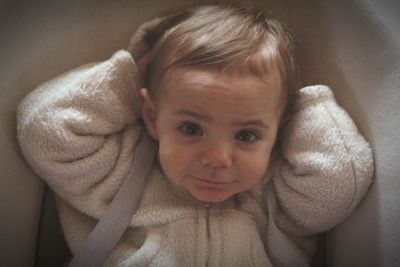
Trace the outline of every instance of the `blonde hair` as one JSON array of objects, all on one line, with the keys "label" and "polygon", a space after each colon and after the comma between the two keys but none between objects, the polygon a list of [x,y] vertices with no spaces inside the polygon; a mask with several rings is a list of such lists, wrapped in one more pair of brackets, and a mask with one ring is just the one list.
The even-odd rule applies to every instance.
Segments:
[{"label": "blonde hair", "polygon": [[204,66],[216,68],[223,71],[251,72],[263,79],[267,78],[273,71],[278,71],[282,88],[285,114],[292,101],[294,91],[298,85],[298,77],[294,57],[295,44],[292,36],[282,23],[276,19],[267,16],[264,12],[235,6],[226,6],[218,5],[214,6],[204,6],[186,10],[182,12],[166,18],[154,29],[150,31],[144,36],[149,48],[153,46],[147,67],[145,81],[147,86],[154,95],[163,76],[171,67],[186,66]]}]

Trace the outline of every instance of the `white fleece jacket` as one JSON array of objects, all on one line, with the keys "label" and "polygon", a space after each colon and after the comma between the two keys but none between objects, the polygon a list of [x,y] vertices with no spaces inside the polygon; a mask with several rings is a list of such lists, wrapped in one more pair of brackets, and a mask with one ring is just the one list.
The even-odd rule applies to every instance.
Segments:
[{"label": "white fleece jacket", "polygon": [[[337,105],[330,89],[324,85],[301,88],[295,102],[295,113],[283,130],[279,139],[279,148],[271,158],[270,166],[262,182],[250,191],[239,194],[223,202],[209,206],[195,199],[183,189],[171,183],[155,162],[139,204],[128,229],[105,264],[111,266],[308,266],[315,249],[316,234],[330,229],[348,217],[358,205],[368,190],[373,175],[373,162],[371,149],[346,112]],[[140,121],[140,105],[138,99],[138,90],[141,85],[141,79],[133,58],[129,52],[122,50],[116,53],[107,61],[82,67],[69,72],[41,85],[22,100],[19,106],[17,116],[18,138],[22,152],[29,163],[38,175],[43,178],[58,196],[58,206],[65,237],[73,254],[105,211],[123,182],[131,167],[136,144],[141,132],[145,130]],[[285,261],[289,253],[297,253],[303,259],[295,264]],[[290,248],[282,244],[281,239],[288,241]]]}]

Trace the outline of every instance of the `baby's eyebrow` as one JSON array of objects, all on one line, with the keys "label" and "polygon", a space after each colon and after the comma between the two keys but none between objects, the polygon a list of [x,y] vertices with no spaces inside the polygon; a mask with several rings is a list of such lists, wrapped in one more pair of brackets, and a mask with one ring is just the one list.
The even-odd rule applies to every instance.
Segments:
[{"label": "baby's eyebrow", "polygon": [[[267,129],[269,128],[269,125],[263,120],[259,118],[254,118],[256,119],[252,119],[240,121],[236,121],[231,124],[237,127],[247,127],[254,126]],[[181,110],[176,111],[172,114],[180,116],[189,116],[204,121],[213,121],[213,120],[210,116],[190,110],[183,109]]]},{"label": "baby's eyebrow", "polygon": [[269,128],[268,124],[263,120],[261,119],[252,119],[243,121],[235,122],[234,121],[233,125],[243,127],[255,126],[267,129]]},{"label": "baby's eyebrow", "polygon": [[195,117],[197,119],[205,121],[212,121],[212,118],[209,116],[205,114],[202,114],[191,110],[181,109],[183,110],[179,110],[173,113],[173,115],[188,116]]}]

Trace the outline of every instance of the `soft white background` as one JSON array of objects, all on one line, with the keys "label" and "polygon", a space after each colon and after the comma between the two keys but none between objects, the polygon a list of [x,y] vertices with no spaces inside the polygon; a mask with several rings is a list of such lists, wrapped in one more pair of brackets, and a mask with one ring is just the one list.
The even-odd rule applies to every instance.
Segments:
[{"label": "soft white background", "polygon": [[[332,87],[340,104],[352,115],[360,129],[374,147],[376,163],[376,179],[366,199],[351,218],[327,235],[327,266],[397,266],[400,261],[400,163],[400,133],[400,21],[400,5],[393,1],[366,0],[340,1],[297,0],[261,1],[236,1],[244,3],[251,3],[281,15],[301,40],[301,64],[306,84],[323,83]],[[138,1],[88,1],[67,0],[43,1],[0,1],[0,205],[0,266],[33,266],[34,262],[42,200],[43,185],[25,163],[19,151],[15,136],[15,109],[20,99],[41,82],[49,79],[67,70],[85,63],[107,59],[116,50],[125,48],[131,35],[140,23],[164,12],[200,2],[179,0],[171,1],[156,0]],[[219,1],[202,1],[202,3],[216,3]]]}]

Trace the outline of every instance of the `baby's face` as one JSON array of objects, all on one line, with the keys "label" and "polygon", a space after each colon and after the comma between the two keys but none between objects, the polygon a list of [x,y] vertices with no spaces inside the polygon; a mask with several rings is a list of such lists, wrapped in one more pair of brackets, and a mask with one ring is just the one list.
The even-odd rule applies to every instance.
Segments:
[{"label": "baby's face", "polygon": [[261,180],[268,166],[271,151],[275,142],[280,120],[281,92],[277,78],[264,81],[254,75],[248,74],[240,74],[232,75],[216,71],[194,68],[180,67],[171,69],[164,77],[161,82],[162,97],[154,105],[154,117],[147,120],[146,125],[151,135],[159,141],[159,159],[164,172],[171,181],[183,187],[199,200],[207,202],[220,202],[237,193],[249,190]]}]

